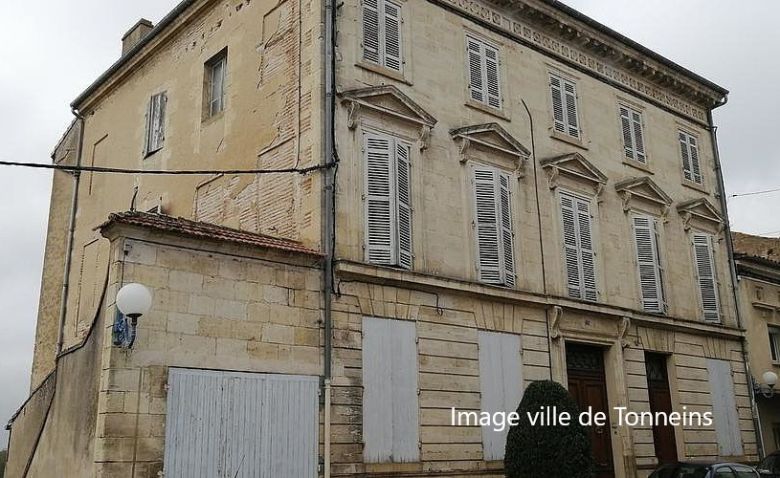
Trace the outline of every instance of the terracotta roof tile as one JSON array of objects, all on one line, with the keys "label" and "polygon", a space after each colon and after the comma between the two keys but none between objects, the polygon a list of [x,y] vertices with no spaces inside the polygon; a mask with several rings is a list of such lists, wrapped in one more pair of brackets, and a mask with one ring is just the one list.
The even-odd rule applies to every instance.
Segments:
[{"label": "terracotta roof tile", "polygon": [[140,212],[124,212],[111,214],[106,222],[97,228],[101,230],[113,224],[124,224],[143,227],[182,235],[194,238],[229,242],[317,256],[322,257],[322,253],[304,246],[298,242],[286,239],[278,238],[201,222],[159,214]]}]

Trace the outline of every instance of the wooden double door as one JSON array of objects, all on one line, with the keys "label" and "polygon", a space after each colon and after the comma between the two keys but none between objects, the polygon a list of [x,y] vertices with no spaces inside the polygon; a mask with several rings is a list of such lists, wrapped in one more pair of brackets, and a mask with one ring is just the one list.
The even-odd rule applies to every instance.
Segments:
[{"label": "wooden double door", "polygon": [[590,408],[593,414],[603,411],[608,419],[603,426],[591,426],[589,429],[596,470],[595,478],[615,478],[609,416],[609,410],[604,363],[604,348],[571,343],[566,343],[568,386],[569,392],[577,403],[581,411],[586,411]]}]

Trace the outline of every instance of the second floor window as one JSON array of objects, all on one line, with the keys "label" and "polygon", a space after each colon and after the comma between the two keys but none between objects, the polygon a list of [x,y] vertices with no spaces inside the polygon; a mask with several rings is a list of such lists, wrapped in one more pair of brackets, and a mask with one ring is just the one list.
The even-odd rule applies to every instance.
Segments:
[{"label": "second floor window", "polygon": [[397,72],[402,72],[401,33],[401,5],[388,0],[363,0],[363,59]]},{"label": "second floor window", "polygon": [[591,301],[596,301],[598,296],[595,267],[595,252],[590,201],[568,193],[561,193],[561,207],[567,288],[569,297]]},{"label": "second floor window", "polygon": [[693,234],[693,244],[698,284],[705,321],[720,322],[720,308],[715,263],[713,255],[712,237],[707,234]]},{"label": "second floor window", "polygon": [[467,36],[468,69],[470,98],[475,101],[497,109],[501,109],[501,98],[499,68],[499,58],[498,49],[472,36]]},{"label": "second floor window", "polygon": [[205,64],[205,81],[206,85],[205,98],[204,118],[210,118],[224,111],[225,107],[225,83],[227,67],[227,50],[223,50]]},{"label": "second floor window", "polygon": [[678,135],[683,166],[683,173],[686,180],[699,184],[703,184],[703,180],[698,149],[697,138],[692,135],[680,130]]},{"label": "second floor window", "polygon": [[646,163],[646,158],[643,131],[643,122],[642,113],[624,105],[620,105],[619,109],[620,113],[621,123],[624,145],[624,153],[626,158],[634,160],[641,163]]},{"label": "second floor window", "polygon": [[780,329],[776,328],[770,327],[768,331],[771,358],[773,363],[780,364]]},{"label": "second floor window", "polygon": [[412,247],[412,221],[411,198],[410,145],[400,139],[387,135],[367,132],[364,136],[364,149],[366,178],[364,195],[366,220],[365,239],[366,259],[369,263],[399,266],[410,270],[413,262]]},{"label": "second floor window", "polygon": [[498,285],[514,286],[516,282],[514,252],[514,238],[511,205],[510,176],[494,168],[485,166],[474,166],[473,171],[473,177],[475,208],[475,220],[474,224],[477,241],[477,265],[480,282]]},{"label": "second floor window", "polygon": [[164,140],[164,130],[165,112],[167,101],[167,95],[164,91],[151,97],[147,111],[144,147],[144,153],[146,157],[163,148]]},{"label": "second floor window", "polygon": [[554,125],[555,131],[575,138],[580,139],[581,135],[581,130],[579,122],[578,103],[576,87],[575,83],[555,74],[550,74],[550,84],[552,101]]},{"label": "second floor window", "polygon": [[658,221],[650,216],[638,215],[633,217],[633,224],[637,265],[639,276],[642,307],[646,312],[666,313],[665,298],[663,280],[663,271],[660,254],[659,242]]}]

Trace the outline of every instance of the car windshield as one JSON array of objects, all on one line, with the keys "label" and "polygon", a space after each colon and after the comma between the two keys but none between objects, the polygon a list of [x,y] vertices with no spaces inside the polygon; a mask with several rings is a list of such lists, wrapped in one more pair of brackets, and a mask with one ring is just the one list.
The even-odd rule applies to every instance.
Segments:
[{"label": "car windshield", "polygon": [[709,470],[709,466],[705,465],[689,464],[681,464],[676,467],[673,474],[670,475],[670,478],[705,478]]}]

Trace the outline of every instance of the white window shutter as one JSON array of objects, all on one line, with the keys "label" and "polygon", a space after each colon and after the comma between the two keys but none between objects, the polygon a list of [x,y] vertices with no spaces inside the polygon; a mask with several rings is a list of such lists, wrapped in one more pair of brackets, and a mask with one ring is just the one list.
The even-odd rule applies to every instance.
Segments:
[{"label": "white window shutter", "polygon": [[574,84],[565,80],[563,81],[564,87],[564,94],[566,110],[566,118],[568,131],[566,133],[573,137],[578,138],[580,137],[580,130],[578,120],[578,112],[576,88]]},{"label": "white window shutter", "polygon": [[412,226],[411,193],[410,183],[411,179],[410,162],[410,148],[407,144],[396,142],[397,194],[398,248],[398,258],[400,267],[411,269],[413,263],[412,244]]},{"label": "white window shutter", "polygon": [[701,169],[699,160],[697,143],[695,138],[691,136],[688,137],[692,171],[693,177],[694,182],[701,184],[702,180]]},{"label": "white window shutter", "polygon": [[645,216],[635,216],[633,220],[637,262],[638,266],[643,309],[652,312],[665,312],[665,307],[662,280],[662,274],[658,246],[658,237],[656,220]]},{"label": "white window shutter", "polygon": [[500,203],[500,214],[503,256],[503,264],[504,284],[513,288],[516,282],[514,252],[514,234],[512,220],[510,178],[508,174],[499,173]]},{"label": "white window shutter", "polygon": [[487,98],[487,104],[494,108],[501,108],[500,86],[499,69],[499,63],[498,50],[487,45],[484,45],[485,75],[485,79]]},{"label": "white window shutter", "polygon": [[470,82],[469,87],[471,98],[476,101],[484,103],[486,101],[484,92],[483,69],[482,67],[484,51],[481,42],[467,36],[467,51],[468,57],[469,79]]},{"label": "white window shutter", "polygon": [[575,208],[575,200],[571,196],[565,195],[561,195],[561,209],[563,225],[564,254],[565,260],[568,295],[574,298],[583,298],[579,259],[579,251],[577,237],[577,224]]},{"label": "white window shutter", "polygon": [[625,151],[625,156],[631,159],[635,159],[635,153],[634,140],[632,130],[632,121],[629,109],[625,107],[621,106],[620,109],[621,124]]},{"label": "white window shutter", "polygon": [[363,58],[367,61],[374,63],[380,63],[380,35],[379,0],[362,0],[363,6]]},{"label": "white window shutter", "polygon": [[384,66],[392,70],[400,72],[402,70],[401,49],[401,7],[387,0],[383,1],[384,33]]},{"label": "white window shutter", "polygon": [[561,210],[563,226],[564,254],[568,293],[570,297],[592,301],[598,301],[598,292],[596,280],[596,263],[592,221],[589,201],[567,194],[561,194]]},{"label": "white window shutter", "polygon": [[683,171],[685,179],[702,185],[703,180],[698,152],[698,147],[696,138],[687,133],[680,131],[679,134],[679,138],[681,153],[683,164]]},{"label": "white window shutter", "polygon": [[366,258],[368,262],[379,264],[394,264],[396,260],[394,239],[396,228],[394,201],[395,191],[393,190],[392,153],[393,142],[389,137],[372,134],[365,134],[366,176]]},{"label": "white window shutter", "polygon": [[635,152],[635,159],[642,163],[646,162],[645,144],[644,143],[642,114],[636,111],[631,112]]},{"label": "white window shutter", "polygon": [[554,123],[555,130],[566,134],[566,129],[563,94],[562,81],[558,76],[551,76],[550,81],[552,100]]},{"label": "white window shutter", "polygon": [[707,359],[707,365],[712,402],[712,409],[718,447],[718,455],[722,457],[733,456],[742,456],[744,451],[742,443],[738,409],[736,401],[731,365],[727,360]]},{"label": "white window shutter", "polygon": [[474,185],[476,209],[476,231],[478,251],[478,264],[479,280],[486,283],[503,284],[501,244],[499,238],[499,212],[497,207],[496,186],[496,171],[489,168],[474,168]]},{"label": "white window shutter", "polygon": [[577,208],[579,243],[579,249],[582,267],[582,281],[584,296],[584,300],[594,301],[598,300],[598,294],[596,281],[595,260],[595,253],[593,241],[592,220],[590,210],[590,203],[581,199],[577,199]]},{"label": "white window shutter", "polygon": [[693,243],[700,294],[705,320],[715,322],[720,322],[720,308],[714,258],[713,256],[712,239],[708,234],[694,234],[693,239]]},{"label": "white window shutter", "polygon": [[627,158],[635,160],[642,163],[646,163],[645,145],[644,143],[642,113],[621,104],[619,108],[620,112],[622,133],[624,142],[625,154]]}]

